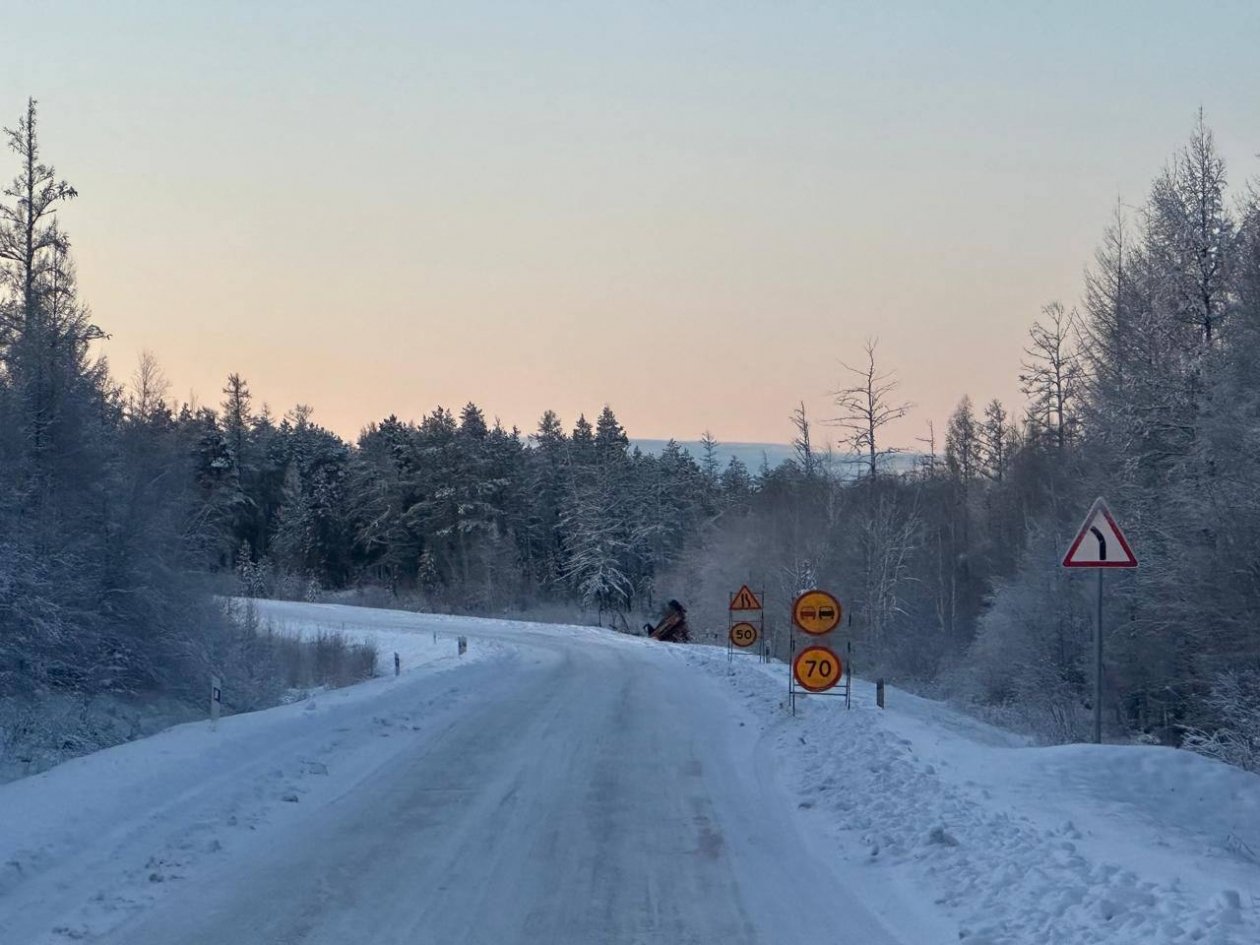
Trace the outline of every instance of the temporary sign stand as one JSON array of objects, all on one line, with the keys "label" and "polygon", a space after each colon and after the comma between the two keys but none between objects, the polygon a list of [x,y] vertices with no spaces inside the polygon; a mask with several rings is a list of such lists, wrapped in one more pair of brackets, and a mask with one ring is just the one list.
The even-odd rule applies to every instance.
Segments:
[{"label": "temporary sign stand", "polygon": [[1092,568],[1097,570],[1097,610],[1095,626],[1093,732],[1094,743],[1102,744],[1103,647],[1103,575],[1106,568],[1137,568],[1137,559],[1102,497],[1095,501],[1062,562],[1064,568]]},{"label": "temporary sign stand", "polygon": [[732,594],[728,610],[728,633],[727,648],[728,664],[732,663],[736,652],[756,652],[760,662],[765,662],[767,657],[763,603],[764,593],[756,594],[747,585],[743,585],[740,590]]},{"label": "temporary sign stand", "polygon": [[[844,696],[847,708],[851,708],[851,672],[846,662],[829,646],[823,645],[819,638],[824,638],[840,624],[843,610],[838,600],[828,592],[815,589],[807,591],[800,595],[793,604],[790,637],[789,705],[795,717],[797,694]],[[799,630],[819,642],[810,642],[798,652],[795,633]]]}]

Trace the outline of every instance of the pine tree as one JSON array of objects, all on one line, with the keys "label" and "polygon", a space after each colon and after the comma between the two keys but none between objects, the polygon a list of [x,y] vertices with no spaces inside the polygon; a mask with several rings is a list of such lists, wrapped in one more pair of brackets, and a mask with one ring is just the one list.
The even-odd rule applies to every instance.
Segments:
[{"label": "pine tree", "polygon": [[586,419],[584,414],[580,414],[570,438],[570,460],[575,467],[582,468],[590,466],[595,461],[595,445],[593,428]]},{"label": "pine tree", "polygon": [[629,441],[624,429],[609,406],[605,405],[598,418],[595,429],[594,445],[597,457],[601,463],[618,462],[626,458]]},{"label": "pine tree", "polygon": [[701,433],[701,472],[704,477],[704,504],[709,515],[717,511],[717,495],[721,482],[722,466],[718,459],[718,450],[721,446],[712,433],[707,430]]},{"label": "pine tree", "polygon": [[567,491],[568,440],[558,417],[554,411],[547,410],[540,419],[537,432],[532,436],[534,446],[527,456],[527,481],[526,494],[531,497],[528,516],[522,537],[523,548],[522,557],[535,580],[544,587],[552,586],[560,580],[564,555],[560,518]]}]

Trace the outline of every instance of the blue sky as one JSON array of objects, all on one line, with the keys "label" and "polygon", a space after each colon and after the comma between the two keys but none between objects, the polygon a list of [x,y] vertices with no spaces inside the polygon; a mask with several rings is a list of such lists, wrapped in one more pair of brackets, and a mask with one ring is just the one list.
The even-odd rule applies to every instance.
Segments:
[{"label": "blue sky", "polygon": [[302,401],[343,434],[391,411],[408,416],[474,399],[507,422],[530,427],[547,406],[568,421],[609,401],[634,435],[693,438],[706,427],[726,441],[790,439],[787,415],[801,399],[822,419],[843,369],[871,334],[917,407],[897,433],[908,445],[931,418],[939,425],[962,393],[1019,404],[1016,376],[1026,328],[1047,301],[1076,302],[1083,270],[1118,197],[1136,204],[1203,106],[1238,187],[1260,170],[1259,4],[1080,3],[174,4],[30,4],[5,13],[6,53],[0,60],[0,114],[12,125],[29,93],[40,99],[46,152],[83,195],[63,216],[77,246],[83,292],[112,336],[106,351],[123,377],[142,348],[157,354],[179,395],[215,402],[225,374],[238,370],[278,412]]}]

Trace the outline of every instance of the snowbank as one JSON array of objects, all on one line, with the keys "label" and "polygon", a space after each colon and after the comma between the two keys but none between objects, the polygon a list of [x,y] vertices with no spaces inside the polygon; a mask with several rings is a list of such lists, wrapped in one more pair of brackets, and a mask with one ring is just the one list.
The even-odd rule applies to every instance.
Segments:
[{"label": "snowbank", "polygon": [[[266,825],[290,823],[314,815],[457,714],[476,693],[478,679],[494,678],[497,663],[516,658],[509,649],[492,641],[472,640],[465,656],[457,656],[454,636],[405,631],[378,619],[361,630],[405,654],[403,678],[383,677],[346,688],[316,693],[291,705],[224,717],[213,731],[208,720],[175,726],[155,735],[70,760],[50,770],[0,786],[0,943],[60,942],[99,936],[160,899],[169,881],[191,879],[212,868],[225,850],[240,853],[267,841]],[[291,619],[275,632],[312,633],[322,629],[308,605],[261,602],[260,611]]]},{"label": "snowbank", "polygon": [[[795,720],[786,711],[787,666],[737,658],[729,667],[724,649],[695,647],[685,657],[708,672],[726,676],[735,692],[764,722],[763,734],[783,774],[800,798],[800,817],[842,865],[866,867],[872,893],[889,887],[930,892],[930,908],[943,911],[956,923],[958,941],[980,944],[1200,943],[1253,945],[1260,939],[1260,777],[1187,752],[1164,748],[1111,746],[1027,747],[1023,739],[969,718],[943,705],[889,688],[886,711],[874,707],[874,686],[857,680],[851,712],[838,699],[802,698]],[[906,928],[914,916],[888,917]]]}]

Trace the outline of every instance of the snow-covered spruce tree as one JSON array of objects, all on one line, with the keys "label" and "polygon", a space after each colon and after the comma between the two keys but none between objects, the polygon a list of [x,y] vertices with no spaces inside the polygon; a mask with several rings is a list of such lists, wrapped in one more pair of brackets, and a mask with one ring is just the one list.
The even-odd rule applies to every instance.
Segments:
[{"label": "snow-covered spruce tree", "polygon": [[[418,561],[425,550],[418,523],[408,514],[417,499],[418,460],[414,445],[417,434],[414,425],[404,423],[392,415],[378,424],[370,424],[360,436],[349,464],[346,507],[347,525],[353,538],[353,555],[360,577],[389,588],[393,594],[414,579]],[[433,580],[441,582],[434,564]]]},{"label": "snow-covered spruce tree", "polygon": [[707,428],[701,435],[700,444],[702,453],[700,463],[703,480],[704,501],[706,513],[711,515],[717,511],[719,503],[721,468],[719,456],[720,444]]},{"label": "snow-covered spruce tree", "polygon": [[754,489],[754,483],[745,463],[737,457],[732,456],[725,470],[722,471],[720,478],[721,500],[724,507],[732,511],[742,513],[747,512]]},{"label": "snow-covered spruce tree", "polygon": [[568,439],[555,411],[547,410],[540,419],[537,431],[532,437],[534,447],[525,454],[525,494],[531,499],[527,504],[526,519],[518,533],[523,567],[538,588],[551,591],[560,583],[565,554],[560,519],[568,488]]},{"label": "snow-covered spruce tree", "polygon": [[49,686],[84,690],[96,685],[92,665],[99,663],[109,631],[97,608],[107,557],[112,461],[109,423],[112,412],[104,365],[91,355],[91,343],[102,336],[78,300],[66,233],[55,223],[55,210],[77,194],[42,158],[37,131],[36,103],[31,100],[15,128],[5,130],[9,152],[18,159],[18,172],[0,198],[0,479],[5,485],[0,498],[0,555],[5,561],[4,591],[0,593],[0,691]]},{"label": "snow-covered spruce tree", "polygon": [[635,589],[630,567],[629,512],[623,487],[624,479],[613,465],[598,464],[575,485],[560,519],[567,553],[563,574],[585,607],[595,608],[601,621],[605,612],[624,613],[631,605]]}]

